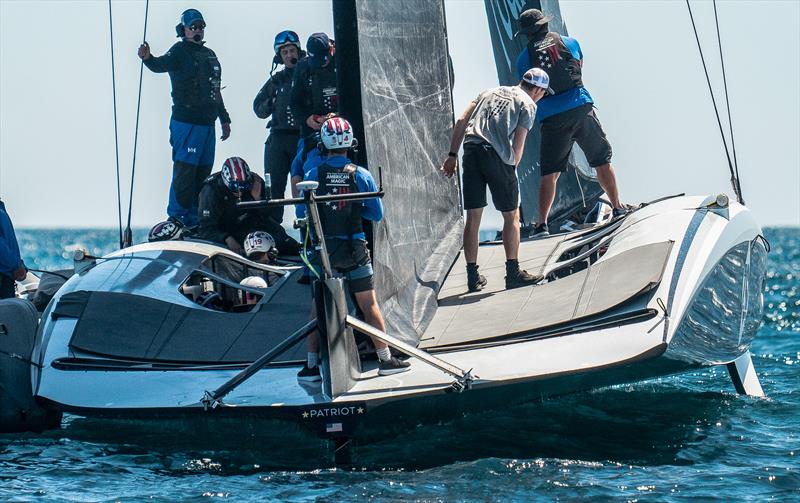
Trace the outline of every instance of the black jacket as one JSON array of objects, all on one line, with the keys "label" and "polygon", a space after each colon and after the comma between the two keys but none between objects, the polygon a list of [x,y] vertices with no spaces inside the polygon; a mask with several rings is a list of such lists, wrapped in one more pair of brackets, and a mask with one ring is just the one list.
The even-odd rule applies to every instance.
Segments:
[{"label": "black jacket", "polygon": [[213,125],[218,117],[221,123],[231,123],[230,117],[225,108],[221,93],[221,66],[214,52],[203,45],[184,40],[173,45],[167,53],[159,57],[152,56],[143,62],[154,73],[168,72],[172,86],[172,97],[173,101],[172,116],[177,121],[201,125]]},{"label": "black jacket", "polygon": [[[244,211],[235,208],[238,201],[237,195],[230,191],[224,184],[221,177],[221,172],[216,172],[206,179],[200,193],[199,200],[199,238],[219,243],[224,245],[227,237],[231,236],[241,244],[246,236],[251,232],[259,230],[268,232],[272,235],[276,242],[278,249],[281,253],[289,253],[296,252],[296,242],[289,237],[279,223],[269,217],[269,210],[265,208],[256,210]],[[242,193],[242,201],[254,201],[249,191]],[[258,183],[264,184],[262,178],[254,173]]]},{"label": "black jacket", "polygon": [[291,94],[291,107],[300,126],[302,136],[307,137],[313,134],[313,130],[306,125],[306,119],[312,115],[325,115],[338,112],[338,90],[335,55],[334,55],[327,66],[320,68],[312,68],[307,57],[300,61],[295,67],[294,78]]},{"label": "black jacket", "polygon": [[294,72],[294,68],[284,68],[271,76],[258,93],[253,103],[253,108],[257,117],[264,119],[273,116],[267,126],[273,131],[299,132],[299,125],[291,109],[291,94]]}]

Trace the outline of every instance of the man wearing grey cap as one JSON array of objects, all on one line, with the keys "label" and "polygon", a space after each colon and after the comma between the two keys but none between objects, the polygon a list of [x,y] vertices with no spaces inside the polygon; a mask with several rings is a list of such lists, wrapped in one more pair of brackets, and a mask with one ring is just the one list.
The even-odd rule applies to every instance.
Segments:
[{"label": "man wearing grey cap", "polygon": [[534,284],[541,280],[541,276],[534,276],[519,268],[518,255],[520,236],[518,213],[519,195],[516,167],[520,161],[528,132],[533,125],[536,114],[536,102],[548,92],[549,78],[546,72],[540,69],[532,69],[523,73],[518,85],[493,88],[480,93],[463,112],[454,126],[449,153],[442,166],[443,173],[449,177],[456,173],[458,152],[464,142],[462,181],[464,208],[467,212],[463,241],[469,292],[479,291],[487,284],[486,278],[479,274],[477,264],[479,229],[483,208],[487,205],[486,190],[488,185],[495,208],[503,214],[504,224],[502,236],[506,259],[506,288],[510,289]]},{"label": "man wearing grey cap", "polygon": [[555,197],[556,185],[560,173],[567,169],[571,148],[576,141],[585,154],[590,166],[596,169],[599,183],[610,199],[615,217],[628,212],[620,201],[615,174],[611,163],[612,151],[611,146],[595,113],[592,98],[582,81],[582,70],[583,56],[577,40],[549,31],[548,22],[552,19],[537,9],[528,9],[520,14],[518,35],[523,33],[528,39],[528,45],[518,57],[516,65],[517,72],[520,76],[532,68],[540,68],[546,71],[550,77],[550,87],[554,94],[539,101],[536,119],[541,125],[540,171],[542,176],[539,195],[539,221],[534,230],[534,236],[548,236],[547,218]]}]

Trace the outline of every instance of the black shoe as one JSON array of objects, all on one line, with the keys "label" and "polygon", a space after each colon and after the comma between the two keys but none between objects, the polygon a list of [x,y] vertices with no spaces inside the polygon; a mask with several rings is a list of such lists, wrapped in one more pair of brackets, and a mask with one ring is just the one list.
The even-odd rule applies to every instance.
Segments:
[{"label": "black shoe", "polygon": [[521,239],[525,239],[529,238],[533,236],[535,231],[535,226],[533,225],[521,225],[520,228],[520,237]]},{"label": "black shoe", "polygon": [[314,382],[321,380],[320,370],[318,365],[311,369],[307,364],[298,372],[297,377],[298,381],[305,382]]},{"label": "black shoe", "polygon": [[391,359],[387,361],[380,361],[378,375],[384,376],[396,374],[408,371],[410,366],[410,362],[402,361],[395,357],[391,357]]},{"label": "black shoe", "polygon": [[536,225],[531,236],[532,237],[545,237],[550,235],[548,225],[545,223],[537,225]]},{"label": "black shoe", "polygon": [[626,206],[624,206],[620,208],[613,208],[612,213],[612,217],[615,218],[621,217],[626,215],[630,213],[631,209]]},{"label": "black shoe", "polygon": [[479,274],[477,266],[473,269],[467,267],[467,272],[468,288],[469,292],[474,292],[482,290],[487,283],[486,279],[483,275]]},{"label": "black shoe", "polygon": [[535,276],[530,274],[524,270],[519,270],[517,274],[512,276],[506,276],[506,289],[511,289],[533,285],[543,280],[543,276],[537,275]]}]

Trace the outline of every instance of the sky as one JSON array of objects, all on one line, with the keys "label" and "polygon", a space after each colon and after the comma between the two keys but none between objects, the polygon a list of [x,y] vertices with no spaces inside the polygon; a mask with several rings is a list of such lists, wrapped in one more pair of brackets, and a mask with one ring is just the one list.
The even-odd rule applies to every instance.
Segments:
[{"label": "sky", "polygon": [[[108,8],[107,1],[46,1],[0,0],[0,193],[17,227],[117,227],[117,210]],[[685,3],[681,1],[560,1],[569,34],[579,40],[584,54],[584,82],[594,97],[600,119],[613,146],[615,166],[623,200],[632,204],[682,192],[693,194],[731,193],[727,164]],[[762,225],[800,225],[800,1],[732,1],[717,2],[739,169],[745,201]],[[229,155],[243,156],[254,170],[262,171],[265,123],[252,113],[252,100],[268,76],[274,34],[284,29],[295,29],[304,41],[314,31],[333,32],[330,1],[152,1],[146,35],[154,54],[161,55],[176,41],[173,28],[184,8],[199,8],[207,21],[206,40],[222,62],[225,103],[232,117],[232,138],[217,144],[215,171]],[[132,217],[133,227],[149,227],[164,218],[171,168],[168,128],[171,101],[168,76],[144,71]],[[483,0],[446,0],[448,39],[455,72],[454,107],[457,115],[480,90],[498,85]],[[143,36],[144,0],[113,0],[113,14],[123,215],[127,212],[140,62],[135,52]],[[718,100],[723,92],[711,2],[694,0],[692,4]],[[489,211],[483,226],[499,227],[499,215]],[[442,158],[450,146],[442,145]]]}]

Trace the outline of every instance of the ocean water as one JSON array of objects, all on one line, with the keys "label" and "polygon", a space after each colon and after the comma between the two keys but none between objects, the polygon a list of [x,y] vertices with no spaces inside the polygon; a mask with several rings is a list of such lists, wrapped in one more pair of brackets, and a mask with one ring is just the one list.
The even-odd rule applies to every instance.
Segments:
[{"label": "ocean water", "polygon": [[[141,429],[123,423],[110,427],[67,416],[62,429],[41,434],[0,435],[0,501],[77,501],[204,500],[208,499],[298,501],[403,500],[430,501],[541,501],[588,499],[628,501],[800,501],[800,229],[766,229],[766,235],[772,246],[766,290],[764,323],[753,345],[754,361],[768,399],[737,396],[724,369],[713,369],[463,417],[386,436],[353,448],[353,469],[334,468],[326,446],[300,431],[286,431],[268,424],[256,430],[240,424],[223,431],[185,430],[178,424]],[[97,255],[113,250],[117,232],[101,230],[19,230],[18,237],[27,265],[43,269],[69,266],[72,249],[81,247]],[[136,231],[135,240],[142,240],[145,231]]]}]

